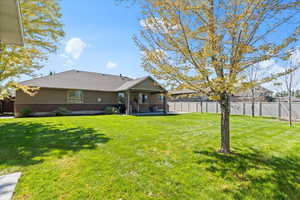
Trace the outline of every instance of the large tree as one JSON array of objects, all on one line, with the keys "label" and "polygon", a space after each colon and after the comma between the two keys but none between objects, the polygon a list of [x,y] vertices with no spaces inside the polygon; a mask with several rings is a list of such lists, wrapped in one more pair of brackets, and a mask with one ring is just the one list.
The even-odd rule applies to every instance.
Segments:
[{"label": "large tree", "polygon": [[143,54],[143,67],[154,76],[170,85],[174,85],[190,89],[219,101],[221,108],[221,145],[220,152],[230,153],[230,98],[233,94],[247,90],[252,87],[275,79],[285,73],[272,73],[251,82],[247,81],[243,72],[261,62],[273,59],[284,59],[290,51],[286,51],[297,43],[300,30],[298,26],[299,22],[299,0],[142,0],[142,6],[143,12],[142,29],[139,37],[133,37]]},{"label": "large tree", "polygon": [[35,71],[39,69],[43,66],[43,62],[47,59],[48,55],[56,51],[59,40],[64,36],[63,26],[60,20],[61,16],[59,4],[58,0],[44,1],[46,0],[21,0],[20,4],[22,15],[22,22],[24,30],[24,40],[25,44],[23,47],[14,45],[0,44],[0,97],[8,95],[12,87],[16,87],[30,94],[35,90],[15,83],[14,80],[22,75],[33,75]]}]

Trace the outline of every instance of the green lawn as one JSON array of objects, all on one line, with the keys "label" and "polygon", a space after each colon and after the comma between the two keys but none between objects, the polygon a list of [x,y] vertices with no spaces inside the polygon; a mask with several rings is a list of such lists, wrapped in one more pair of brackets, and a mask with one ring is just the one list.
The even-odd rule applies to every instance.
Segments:
[{"label": "green lawn", "polygon": [[99,116],[5,119],[0,120],[0,173],[4,174],[9,172],[22,171],[22,176],[16,190],[15,199],[45,200],[64,199],[82,200],[86,199],[115,200],[158,200],[162,199],[175,200],[218,199],[300,199],[300,123],[289,129],[286,122],[279,122],[273,119],[244,117],[238,116],[232,117],[232,148],[235,153],[227,157],[216,152],[219,147],[219,116],[211,114],[184,114],[186,115],[141,117],[127,116]]}]

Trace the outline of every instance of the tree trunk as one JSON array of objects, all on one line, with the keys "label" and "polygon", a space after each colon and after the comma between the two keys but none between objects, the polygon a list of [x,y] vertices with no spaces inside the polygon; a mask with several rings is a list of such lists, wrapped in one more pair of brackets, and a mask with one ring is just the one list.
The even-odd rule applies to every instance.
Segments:
[{"label": "tree trunk", "polygon": [[230,98],[228,94],[222,94],[220,97],[221,116],[221,145],[220,152],[227,154],[231,153],[230,152]]}]

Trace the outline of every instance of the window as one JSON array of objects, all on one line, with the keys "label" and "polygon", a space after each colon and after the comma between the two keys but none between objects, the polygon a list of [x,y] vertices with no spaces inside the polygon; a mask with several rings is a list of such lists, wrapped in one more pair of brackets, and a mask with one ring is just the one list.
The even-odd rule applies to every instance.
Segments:
[{"label": "window", "polygon": [[139,94],[140,104],[144,104],[147,103],[148,99],[148,95],[144,94]]},{"label": "window", "polygon": [[120,91],[117,95],[117,98],[118,104],[125,104],[125,93],[121,92]]},{"label": "window", "polygon": [[158,100],[161,102],[163,102],[164,98],[164,96],[165,95],[162,94],[158,95]]},{"label": "window", "polygon": [[68,103],[72,103],[77,104],[83,103],[83,92],[79,90],[71,90],[73,91],[68,91],[68,95],[67,97]]}]

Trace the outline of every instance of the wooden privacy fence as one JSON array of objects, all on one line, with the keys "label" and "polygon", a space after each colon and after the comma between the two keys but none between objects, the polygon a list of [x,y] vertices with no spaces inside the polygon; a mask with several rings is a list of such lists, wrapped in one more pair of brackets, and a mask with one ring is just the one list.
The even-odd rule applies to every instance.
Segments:
[{"label": "wooden privacy fence", "polygon": [[[169,112],[199,112],[216,113],[220,113],[220,107],[219,103],[215,102],[169,102],[168,104],[169,108]],[[255,116],[275,117],[282,119],[288,119],[289,114],[288,109],[288,102],[256,102],[254,106],[254,110]],[[251,107],[253,105],[249,102],[231,102],[231,115],[245,115],[252,116],[252,111]],[[300,120],[300,102],[292,102],[292,120]]]}]

